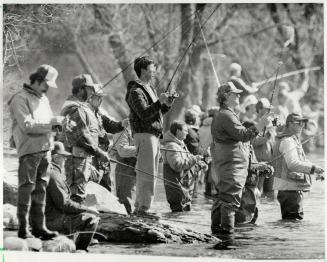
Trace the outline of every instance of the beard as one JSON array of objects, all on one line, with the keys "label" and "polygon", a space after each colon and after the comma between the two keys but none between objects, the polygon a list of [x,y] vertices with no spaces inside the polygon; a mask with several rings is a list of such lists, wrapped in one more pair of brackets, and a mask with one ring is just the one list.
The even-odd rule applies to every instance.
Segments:
[{"label": "beard", "polygon": [[85,87],[82,92],[82,93],[81,97],[83,101],[86,101],[88,97],[87,98],[87,93],[85,89]]}]

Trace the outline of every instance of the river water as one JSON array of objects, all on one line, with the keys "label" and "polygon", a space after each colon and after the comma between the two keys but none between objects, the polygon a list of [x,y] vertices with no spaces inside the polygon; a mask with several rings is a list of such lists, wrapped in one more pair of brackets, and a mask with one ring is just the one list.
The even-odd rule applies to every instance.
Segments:
[{"label": "river water", "polygon": [[[282,222],[281,217],[279,203],[262,199],[259,208],[259,215],[256,225],[237,228],[232,245],[222,249],[221,246],[213,243],[207,244],[151,244],[106,244],[90,247],[89,251],[93,253],[120,254],[132,254],[160,256],[206,257],[245,259],[321,259],[325,257],[325,202],[324,189],[325,183],[312,179],[313,183],[311,192],[305,194],[304,205],[304,220],[295,222]],[[213,201],[205,198],[203,194],[199,194],[198,198],[193,200],[192,211],[178,214],[172,214],[166,201],[162,180],[157,180],[155,199],[153,205],[153,210],[161,214],[164,223],[185,228],[189,228],[196,231],[210,234],[210,212]],[[310,154],[309,153],[308,158],[315,163],[321,166],[324,166],[324,161],[323,150]],[[203,192],[202,188],[199,192]]]}]

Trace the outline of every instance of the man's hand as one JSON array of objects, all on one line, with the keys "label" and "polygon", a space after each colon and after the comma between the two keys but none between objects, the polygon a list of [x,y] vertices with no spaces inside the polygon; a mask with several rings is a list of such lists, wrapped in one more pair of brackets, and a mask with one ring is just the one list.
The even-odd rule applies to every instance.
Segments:
[{"label": "man's hand", "polygon": [[107,153],[107,152],[104,151],[100,149],[98,149],[97,152],[101,160],[105,161],[106,162],[110,162],[110,158]]},{"label": "man's hand", "polygon": [[315,171],[314,172],[319,175],[323,174],[324,173],[324,169],[320,167],[316,166],[315,169]]},{"label": "man's hand", "polygon": [[168,100],[168,96],[169,97],[167,93],[161,93],[159,97],[159,101],[161,105],[163,104],[167,104]]},{"label": "man's hand", "polygon": [[54,126],[59,125],[63,125],[63,123],[65,119],[65,117],[63,116],[56,116],[52,117],[50,122],[52,126],[53,125]]},{"label": "man's hand", "polygon": [[97,215],[99,215],[100,214],[96,207],[97,206],[89,206],[86,211],[86,212],[91,213]]},{"label": "man's hand", "polygon": [[129,120],[127,117],[125,120],[124,118],[121,122],[121,124],[124,128],[128,128],[129,124]]}]

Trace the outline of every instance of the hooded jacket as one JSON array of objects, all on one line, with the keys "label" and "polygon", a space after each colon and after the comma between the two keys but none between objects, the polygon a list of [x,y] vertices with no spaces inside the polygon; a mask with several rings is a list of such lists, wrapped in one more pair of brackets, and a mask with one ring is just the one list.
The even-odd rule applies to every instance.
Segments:
[{"label": "hooded jacket", "polygon": [[12,126],[12,133],[19,158],[25,155],[51,150],[52,145],[52,138],[51,134],[52,128],[51,121],[53,114],[48,99],[45,94],[40,95],[28,85],[24,83],[23,89],[18,92],[10,99],[8,103],[10,110],[11,117],[13,121]]},{"label": "hooded jacket", "polygon": [[[163,114],[169,111],[170,107],[166,106],[165,104],[161,105],[158,99],[155,103],[141,81],[138,80],[134,81],[129,81],[127,88],[127,93],[125,99],[130,109],[130,119],[131,129],[133,134],[138,133],[148,133],[153,134],[158,137],[162,135],[163,125]],[[157,97],[156,92],[153,88],[153,91]]]}]

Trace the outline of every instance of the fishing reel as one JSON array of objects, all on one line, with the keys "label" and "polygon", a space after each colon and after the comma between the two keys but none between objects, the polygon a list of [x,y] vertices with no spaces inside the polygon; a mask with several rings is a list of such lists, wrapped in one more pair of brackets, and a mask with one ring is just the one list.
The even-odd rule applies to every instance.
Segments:
[{"label": "fishing reel", "polygon": [[168,93],[168,100],[170,103],[174,101],[174,99],[178,98],[179,96],[179,95],[175,90],[174,93]]}]

